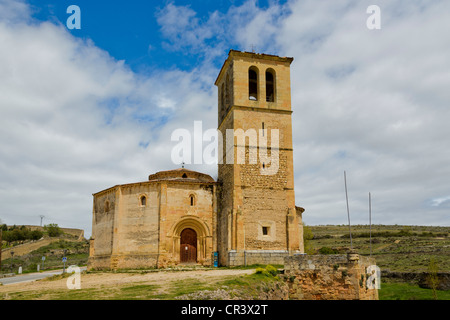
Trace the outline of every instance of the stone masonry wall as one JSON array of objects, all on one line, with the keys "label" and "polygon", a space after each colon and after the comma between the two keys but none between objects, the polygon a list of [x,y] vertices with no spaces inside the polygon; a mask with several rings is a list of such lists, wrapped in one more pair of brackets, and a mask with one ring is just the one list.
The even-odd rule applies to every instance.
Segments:
[{"label": "stone masonry wall", "polygon": [[368,288],[367,284],[367,280],[370,276],[367,272],[367,267],[375,264],[375,260],[363,257],[355,253],[350,253],[346,255],[297,255],[286,257],[284,261],[285,267],[284,279],[289,284],[289,298],[293,300],[378,300],[378,290]]},{"label": "stone masonry wall", "polygon": [[233,250],[233,251],[228,252],[228,256],[229,266],[250,265],[258,264],[262,264],[283,265],[285,257],[289,255],[288,251],[282,250],[253,250],[237,251]]},{"label": "stone masonry wall", "polygon": [[[283,264],[283,256],[303,251],[301,216],[296,215],[295,202],[292,141],[292,117],[290,89],[290,65],[293,58],[288,58],[231,51],[216,81],[219,91],[219,128],[224,138],[228,138],[226,129],[234,129],[233,148],[223,144],[223,156],[229,155],[233,152],[234,164],[219,164],[219,180],[222,191],[218,199],[219,203],[219,257],[221,265],[253,264],[247,258],[255,263]],[[273,101],[266,101],[266,70],[274,75],[275,97]],[[249,69],[257,71],[257,100],[249,99]],[[276,257],[268,251],[287,251],[282,257]],[[250,252],[261,249],[261,253]]]}]

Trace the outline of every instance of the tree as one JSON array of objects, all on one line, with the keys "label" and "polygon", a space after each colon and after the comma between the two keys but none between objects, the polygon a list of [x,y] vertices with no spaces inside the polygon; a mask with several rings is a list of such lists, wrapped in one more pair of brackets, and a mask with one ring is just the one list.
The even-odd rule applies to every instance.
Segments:
[{"label": "tree", "polygon": [[22,238],[24,238],[21,240],[26,240],[31,239],[31,230],[28,228],[24,226],[23,225],[20,229],[20,230],[22,234]]},{"label": "tree", "polygon": [[43,232],[38,230],[34,230],[32,231],[31,231],[30,235],[30,239],[33,240],[38,240],[43,237]]},{"label": "tree", "polygon": [[433,297],[436,301],[438,299],[437,294],[437,288],[440,282],[437,274],[438,272],[438,265],[433,256],[430,260],[428,268],[428,274],[426,278],[426,281],[429,287],[432,289]]},{"label": "tree", "polygon": [[3,232],[3,241],[5,241],[9,244],[8,245],[12,242],[11,237],[11,233],[7,231],[5,232]]},{"label": "tree", "polygon": [[50,237],[56,237],[62,234],[62,231],[57,224],[48,224],[50,225],[45,225],[44,229],[45,229]]},{"label": "tree", "polygon": [[12,230],[13,237],[14,237],[16,241],[24,241],[25,239],[25,237],[23,231],[17,228],[17,229]]}]

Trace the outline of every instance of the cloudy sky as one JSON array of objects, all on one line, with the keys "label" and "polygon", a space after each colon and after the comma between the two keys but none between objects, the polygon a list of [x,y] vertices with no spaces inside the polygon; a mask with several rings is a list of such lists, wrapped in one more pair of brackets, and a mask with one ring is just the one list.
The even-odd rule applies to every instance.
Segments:
[{"label": "cloudy sky", "polygon": [[[180,167],[171,161],[171,133],[177,128],[192,130],[194,121],[203,121],[203,130],[217,127],[217,91],[214,81],[230,49],[295,57],[291,69],[296,204],[305,208],[304,222],[310,225],[347,223],[344,176],[346,170],[352,224],[368,224],[368,192],[372,194],[372,222],[376,224],[450,225],[450,36],[449,1],[419,0],[379,0],[205,1],[124,1],[0,0],[0,219],[6,224],[40,224],[40,215],[45,215],[44,224],[56,223],[63,227],[83,228],[90,237],[92,213],[92,194],[116,184],[145,181],[150,173]],[[69,29],[66,22],[71,15],[66,9],[74,3],[81,9],[81,29]],[[371,14],[366,10],[372,3],[380,7],[381,29],[369,29],[366,23]],[[198,170],[217,177],[216,165],[187,165],[188,169]]]}]

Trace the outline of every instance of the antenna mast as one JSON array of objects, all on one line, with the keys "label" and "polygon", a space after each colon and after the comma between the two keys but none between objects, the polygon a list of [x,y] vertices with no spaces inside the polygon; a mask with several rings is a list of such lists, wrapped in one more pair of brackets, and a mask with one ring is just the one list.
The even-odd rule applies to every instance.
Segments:
[{"label": "antenna mast", "polygon": [[351,249],[353,249],[352,240],[351,228],[350,219],[349,209],[348,198],[347,186],[346,177],[346,173],[344,170],[344,176],[345,188],[346,196],[347,210],[348,218],[349,232],[351,245]]},{"label": "antenna mast", "polygon": [[370,247],[370,258],[372,255],[372,249],[371,232],[371,194],[369,191],[369,231],[370,241],[369,239]]}]

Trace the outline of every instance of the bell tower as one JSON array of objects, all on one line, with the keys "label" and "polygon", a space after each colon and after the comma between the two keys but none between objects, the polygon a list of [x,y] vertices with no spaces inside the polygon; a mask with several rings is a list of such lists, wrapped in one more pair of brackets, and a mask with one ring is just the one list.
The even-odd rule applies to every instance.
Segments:
[{"label": "bell tower", "polygon": [[221,187],[219,198],[218,229],[218,241],[219,259],[221,265],[268,264],[282,264],[285,256],[303,252],[303,238],[302,215],[303,209],[295,206],[292,135],[290,69],[293,58],[231,50],[223,65],[215,83],[218,88],[218,128],[223,138],[223,158],[219,159],[218,177]]}]

